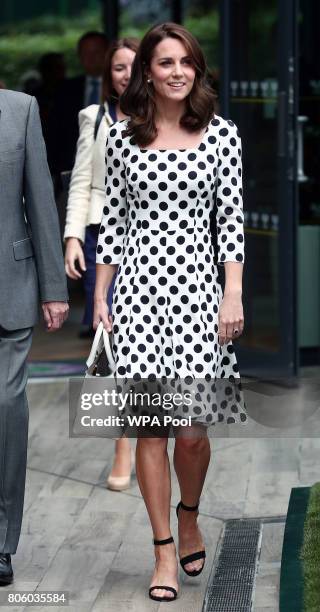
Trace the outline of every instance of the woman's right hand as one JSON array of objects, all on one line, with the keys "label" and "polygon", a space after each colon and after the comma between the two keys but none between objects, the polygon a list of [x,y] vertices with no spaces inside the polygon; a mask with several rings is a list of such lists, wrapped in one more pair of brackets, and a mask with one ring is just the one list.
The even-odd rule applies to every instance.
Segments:
[{"label": "woman's right hand", "polygon": [[94,298],[94,304],[93,325],[93,329],[96,330],[101,320],[105,329],[110,333],[112,329],[112,317],[109,313],[109,310],[106,301],[102,299],[98,299]]},{"label": "woman's right hand", "polygon": [[82,277],[82,275],[76,268],[76,263],[78,260],[81,271],[86,271],[85,259],[82,247],[80,242],[78,238],[71,237],[67,239],[65,255],[65,270],[68,277],[75,280]]}]

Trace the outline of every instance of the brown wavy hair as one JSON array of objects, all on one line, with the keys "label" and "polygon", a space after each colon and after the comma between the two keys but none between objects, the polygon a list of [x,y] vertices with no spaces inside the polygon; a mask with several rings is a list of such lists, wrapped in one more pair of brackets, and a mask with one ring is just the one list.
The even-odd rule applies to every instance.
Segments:
[{"label": "brown wavy hair", "polygon": [[113,86],[112,79],[111,71],[112,59],[114,55],[119,49],[126,48],[130,49],[134,52],[137,53],[140,41],[136,38],[132,37],[128,37],[126,38],[121,38],[112,42],[111,43],[106,54],[102,85],[102,103],[106,100],[110,102],[114,102],[118,101],[118,95]]},{"label": "brown wavy hair", "polygon": [[208,81],[208,70],[204,56],[199,43],[191,33],[181,25],[175,23],[167,22],[152,27],[144,36],[139,46],[132,68],[131,77],[127,88],[120,98],[120,107],[123,113],[130,117],[125,134],[127,136],[132,136],[136,144],[143,146],[150,144],[155,138],[157,134],[157,129],[155,124],[156,106],[153,85],[147,82],[147,71],[150,65],[155,47],[166,38],[173,38],[179,40],[186,48],[192,59],[195,70],[195,79],[192,89],[186,99],[186,110],[180,121],[180,125],[190,132],[199,131],[206,126],[214,116],[214,108],[215,94]]}]

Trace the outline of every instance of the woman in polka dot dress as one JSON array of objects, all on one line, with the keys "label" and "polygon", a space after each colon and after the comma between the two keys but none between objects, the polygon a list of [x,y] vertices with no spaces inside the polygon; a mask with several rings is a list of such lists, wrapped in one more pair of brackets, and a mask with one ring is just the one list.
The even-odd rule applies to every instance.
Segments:
[{"label": "woman in polka dot dress", "polygon": [[[197,575],[204,569],[205,553],[202,536],[197,523],[198,506],[210,458],[210,446],[205,426],[224,420],[228,423],[246,420],[239,386],[234,389],[231,383],[240,380],[232,342],[243,331],[243,312],[241,295],[244,254],[241,161],[241,141],[235,124],[214,115],[214,96],[206,81],[206,65],[201,49],[192,35],[180,25],[167,23],[152,27],[142,41],[133,66],[130,84],[121,99],[121,108],[131,119],[115,123],[110,129],[106,147],[106,201],[98,242],[94,326],[102,319],[106,328],[113,331],[117,379],[141,380],[169,379],[194,381],[199,391],[205,391],[205,399],[196,395],[192,410],[192,422],[187,435],[177,435],[175,441],[174,464],[181,492],[181,500],[177,507],[180,564],[188,575]],[[169,516],[171,489],[166,437],[142,437],[137,442],[136,472],[153,530],[156,562],[148,596],[159,601],[172,601],[178,594],[176,551],[171,533]],[[210,216],[216,214],[218,251],[217,263],[224,265],[226,278],[224,296],[217,280],[217,268],[210,230]],[[112,319],[108,312],[105,298],[115,267],[119,266],[114,294]],[[220,381],[227,383],[221,389],[217,388]]]}]

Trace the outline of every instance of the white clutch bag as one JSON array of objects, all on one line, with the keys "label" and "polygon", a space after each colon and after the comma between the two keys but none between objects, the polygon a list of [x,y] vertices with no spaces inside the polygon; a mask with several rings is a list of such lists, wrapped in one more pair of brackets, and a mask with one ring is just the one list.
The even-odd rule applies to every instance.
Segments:
[{"label": "white clutch bag", "polygon": [[105,437],[116,439],[122,437],[124,430],[118,408],[117,395],[117,387],[115,375],[116,366],[112,348],[112,333],[108,333],[100,322],[95,335],[90,353],[86,362],[87,367],[76,407],[76,413],[72,428],[72,435],[82,437]]},{"label": "white clutch bag", "polygon": [[90,353],[86,362],[87,368],[85,375],[86,378],[99,376],[108,377],[114,377],[115,369],[115,362],[112,347],[112,332],[108,333],[103,326],[103,322],[100,322],[95,335]]}]

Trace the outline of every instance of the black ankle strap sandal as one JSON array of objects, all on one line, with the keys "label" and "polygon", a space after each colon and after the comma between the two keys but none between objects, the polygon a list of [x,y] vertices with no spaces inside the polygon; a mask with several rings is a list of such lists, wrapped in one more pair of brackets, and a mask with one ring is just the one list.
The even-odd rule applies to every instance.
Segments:
[{"label": "black ankle strap sandal", "polygon": [[169,538],[161,540],[158,540],[154,539],[153,542],[154,545],[164,545],[175,542],[172,536],[169,537]]},{"label": "black ankle strap sandal", "polygon": [[[204,563],[199,570],[195,570],[189,571],[185,569],[186,565],[194,561],[206,558],[206,553],[204,549],[186,556],[180,559],[180,564],[184,572],[189,576],[197,576],[203,571]],[[178,518],[179,510],[181,508],[186,511],[197,511],[199,507],[199,503],[195,506],[189,506],[185,505],[181,500],[176,507],[176,514]]]},{"label": "black ankle strap sandal", "polygon": [[199,502],[197,505],[193,506],[189,506],[185,505],[181,500],[176,507],[176,513],[178,518],[178,512],[180,507],[185,510],[188,511],[197,511],[199,507]]},{"label": "black ankle strap sandal", "polygon": [[[165,601],[167,602],[174,601],[177,597],[177,590],[174,588],[170,586],[164,585],[155,585],[149,588],[149,597],[153,600],[161,602]],[[157,589],[163,589],[172,593],[173,593],[173,597],[163,596],[163,597],[152,595],[153,591]],[[158,540],[154,539],[153,541],[154,545],[164,545],[169,544],[174,542],[174,540],[172,536],[166,539],[160,540]]]}]

